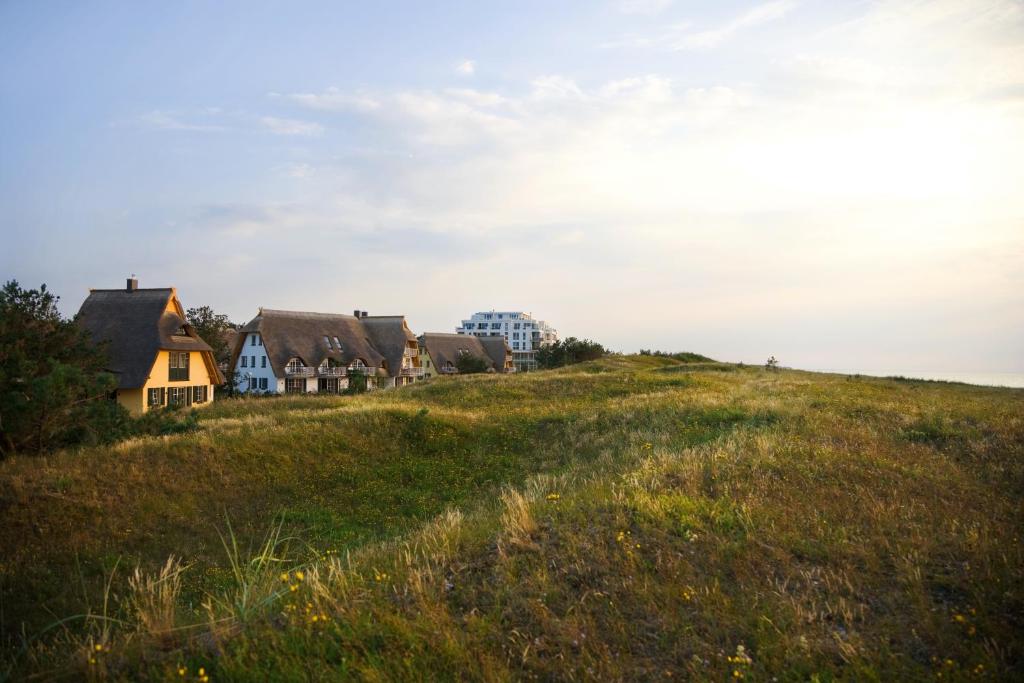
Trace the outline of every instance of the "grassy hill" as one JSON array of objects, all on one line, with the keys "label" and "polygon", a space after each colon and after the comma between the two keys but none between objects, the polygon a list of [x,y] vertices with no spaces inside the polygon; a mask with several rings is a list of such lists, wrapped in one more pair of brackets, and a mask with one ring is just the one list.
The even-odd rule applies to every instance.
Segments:
[{"label": "grassy hill", "polygon": [[200,432],[0,463],[0,633],[11,677],[186,680],[436,679],[709,679],[852,680],[1007,678],[1024,665],[1024,524],[1024,391],[759,369],[647,356],[609,359],[556,371],[517,376],[456,378],[353,398],[309,397],[221,402],[202,412]]}]

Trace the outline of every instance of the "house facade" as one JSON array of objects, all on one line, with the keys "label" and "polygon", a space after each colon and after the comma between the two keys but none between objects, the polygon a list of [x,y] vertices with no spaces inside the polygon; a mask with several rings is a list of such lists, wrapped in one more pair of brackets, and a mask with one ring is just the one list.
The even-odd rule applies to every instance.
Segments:
[{"label": "house facade", "polygon": [[528,371],[537,369],[536,353],[539,348],[555,343],[558,338],[557,331],[545,321],[535,319],[531,314],[520,311],[492,311],[475,312],[469,319],[462,320],[460,326],[455,329],[457,334],[482,338],[498,336],[503,337],[511,349],[514,365],[518,371]]},{"label": "house facade", "polygon": [[239,330],[231,360],[236,388],[242,393],[341,393],[355,382],[365,383],[367,389],[402,386],[422,377],[418,345],[403,316],[369,316],[363,311],[355,311],[353,315],[276,310],[263,308],[256,317]]},{"label": "house facade", "polygon": [[174,288],[140,289],[136,278],[129,278],[124,289],[92,289],[77,314],[76,321],[86,330],[93,341],[105,346],[108,358],[107,369],[117,377],[116,400],[133,415],[139,415],[152,409],[167,406],[204,406],[214,401],[214,387],[223,383],[224,379],[216,364],[211,347],[186,323],[184,309]]},{"label": "house facade", "polygon": [[473,336],[444,333],[425,333],[418,338],[425,378],[460,373],[457,366],[459,358],[465,355],[475,356],[483,360],[488,366],[488,372],[514,372],[511,353],[503,339],[495,338],[486,345],[483,339]]}]

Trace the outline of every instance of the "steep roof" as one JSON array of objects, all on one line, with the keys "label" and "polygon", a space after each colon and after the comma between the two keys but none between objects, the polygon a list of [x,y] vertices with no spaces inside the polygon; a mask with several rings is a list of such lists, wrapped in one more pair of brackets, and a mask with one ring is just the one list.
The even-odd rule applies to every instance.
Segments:
[{"label": "steep roof", "polygon": [[[260,333],[275,376],[281,377],[285,376],[285,368],[289,360],[294,357],[300,358],[306,366],[316,367],[326,359],[332,359],[346,366],[356,359],[362,360],[369,367],[380,367],[385,357],[375,349],[369,339],[367,331],[358,318],[349,315],[264,309],[239,331],[231,362],[232,368],[245,345],[248,334],[255,332]],[[334,336],[341,342],[341,351],[337,350],[333,343]],[[324,341],[325,335],[333,342],[329,350]]]},{"label": "steep roof", "polygon": [[363,325],[372,344],[376,350],[383,354],[387,361],[389,375],[396,376],[400,373],[404,354],[409,342],[416,343],[416,338],[406,325],[404,316],[370,316],[362,317],[358,320]]},{"label": "steep roof", "polygon": [[[445,333],[425,333],[418,338],[419,342],[426,350],[434,364],[438,369],[443,369],[449,361],[455,367],[461,353],[467,353],[481,358],[494,368],[494,361],[481,342],[481,339],[474,336]],[[498,365],[499,369],[503,367],[504,359],[502,359],[502,365]]]},{"label": "steep roof", "polygon": [[117,290],[91,290],[75,318],[96,343],[107,343],[108,369],[117,375],[120,389],[137,388],[145,385],[159,350],[201,351],[211,352],[210,363],[219,383],[223,381],[212,360],[211,347],[203,341],[178,313],[167,310],[175,291],[172,287],[155,289]]},{"label": "steep roof", "polygon": [[491,360],[493,361],[495,369],[500,372],[504,371],[507,360],[511,360],[511,350],[504,336],[496,335],[479,337],[478,339]]}]

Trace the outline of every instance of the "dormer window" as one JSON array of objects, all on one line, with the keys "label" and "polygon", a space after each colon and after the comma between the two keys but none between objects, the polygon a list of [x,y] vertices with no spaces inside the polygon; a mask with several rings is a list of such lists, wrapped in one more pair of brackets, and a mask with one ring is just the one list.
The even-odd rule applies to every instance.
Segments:
[{"label": "dormer window", "polygon": [[291,358],[287,364],[287,368],[292,371],[299,370],[305,367],[303,361],[297,358]]},{"label": "dormer window", "polygon": [[329,337],[325,335],[323,338],[325,344],[328,350],[331,350],[332,346],[331,345],[331,341]]},{"label": "dormer window", "polygon": [[334,336],[333,339],[336,351],[342,351],[342,347],[340,343],[338,336]]}]

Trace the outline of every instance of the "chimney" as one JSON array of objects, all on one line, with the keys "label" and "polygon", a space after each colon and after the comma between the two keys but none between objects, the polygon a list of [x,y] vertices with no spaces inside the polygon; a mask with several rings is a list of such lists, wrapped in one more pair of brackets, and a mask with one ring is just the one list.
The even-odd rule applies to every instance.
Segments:
[{"label": "chimney", "polygon": [[366,311],[361,311],[361,318],[365,318],[368,316],[368,312]]},{"label": "chimney", "polygon": [[353,311],[353,315],[355,318],[359,318],[360,316],[360,312],[357,308]]},{"label": "chimney", "polygon": [[127,279],[126,284],[126,292],[132,292],[138,290],[138,282],[137,278],[133,276]]}]

